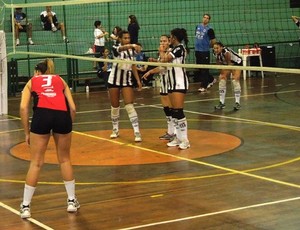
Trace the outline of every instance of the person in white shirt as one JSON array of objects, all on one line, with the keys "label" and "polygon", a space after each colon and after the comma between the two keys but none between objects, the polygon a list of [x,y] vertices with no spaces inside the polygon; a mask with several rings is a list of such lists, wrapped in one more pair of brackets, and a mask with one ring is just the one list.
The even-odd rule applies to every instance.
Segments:
[{"label": "person in white shirt", "polygon": [[94,39],[95,55],[96,58],[100,58],[104,51],[105,47],[105,36],[109,33],[102,31],[101,26],[101,21],[95,21],[94,24],[95,28],[94,32],[94,36],[95,40]]}]

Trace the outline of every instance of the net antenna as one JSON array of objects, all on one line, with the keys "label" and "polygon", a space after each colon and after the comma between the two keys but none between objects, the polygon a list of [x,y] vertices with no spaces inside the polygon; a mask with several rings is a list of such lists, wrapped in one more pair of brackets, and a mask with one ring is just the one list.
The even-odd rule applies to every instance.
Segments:
[{"label": "net antenna", "polygon": [[1,87],[0,94],[0,115],[6,114],[8,113],[7,92],[7,66],[6,47],[6,41],[5,34],[3,30],[0,30],[0,89]]}]

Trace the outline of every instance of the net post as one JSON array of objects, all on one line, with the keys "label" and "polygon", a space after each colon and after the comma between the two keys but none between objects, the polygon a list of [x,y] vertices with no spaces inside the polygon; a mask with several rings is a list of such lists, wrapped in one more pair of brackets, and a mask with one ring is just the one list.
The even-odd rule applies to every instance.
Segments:
[{"label": "net post", "polygon": [[7,77],[7,64],[6,47],[6,43],[5,32],[2,30],[0,30],[0,42],[1,40],[0,51],[1,58],[0,61],[0,86],[1,90],[0,95],[0,113],[1,115],[9,113],[8,112],[8,103],[7,92],[8,88]]}]

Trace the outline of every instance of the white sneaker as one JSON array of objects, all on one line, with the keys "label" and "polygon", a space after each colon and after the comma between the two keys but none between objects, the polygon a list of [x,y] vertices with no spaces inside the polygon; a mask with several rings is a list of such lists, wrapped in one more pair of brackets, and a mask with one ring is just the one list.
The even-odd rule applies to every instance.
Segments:
[{"label": "white sneaker", "polygon": [[20,44],[20,40],[18,39],[16,39],[16,46],[19,46]]},{"label": "white sneaker", "polygon": [[65,38],[63,39],[65,43],[69,43],[69,42],[68,38]]},{"label": "white sneaker", "polygon": [[80,205],[76,198],[72,200],[69,200],[68,198],[67,203],[68,207],[67,205],[67,211],[70,212],[76,212],[80,207]]},{"label": "white sneaker", "polygon": [[54,25],[52,28],[53,33],[54,32],[58,31],[57,30],[57,29]]},{"label": "white sneaker", "polygon": [[31,38],[29,40],[28,38],[28,42],[30,45],[34,45],[34,43]]},{"label": "white sneaker", "polygon": [[179,145],[179,149],[184,150],[188,148],[190,148],[190,144],[189,141],[185,140],[187,141],[182,141]]},{"label": "white sneaker", "polygon": [[31,205],[28,205],[26,206],[21,203],[20,208],[20,215],[22,219],[29,218],[31,217],[30,206]]},{"label": "white sneaker", "polygon": [[172,141],[168,142],[167,145],[169,147],[175,147],[180,145],[180,142],[178,138],[176,136]]},{"label": "white sneaker", "polygon": [[110,136],[111,140],[112,139],[119,137],[119,131],[115,129],[113,129],[112,134]]},{"label": "white sneaker", "polygon": [[208,84],[207,89],[212,87],[217,81],[218,80],[214,78],[214,80],[210,83]]},{"label": "white sneaker", "polygon": [[142,141],[141,134],[139,132],[135,132],[137,133],[134,133],[135,137],[135,142],[141,142]]},{"label": "white sneaker", "polygon": [[199,92],[206,92],[206,89],[201,87],[201,88],[198,89]]}]

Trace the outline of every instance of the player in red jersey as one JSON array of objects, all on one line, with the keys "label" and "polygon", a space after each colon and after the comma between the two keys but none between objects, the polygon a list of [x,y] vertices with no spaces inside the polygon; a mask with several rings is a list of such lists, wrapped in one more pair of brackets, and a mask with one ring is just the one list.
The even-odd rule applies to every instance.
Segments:
[{"label": "player in red jersey", "polygon": [[[52,134],[56,145],[57,156],[68,197],[67,204],[67,212],[76,212],[80,206],[75,196],[75,181],[72,166],[70,159],[70,153],[72,129],[72,124],[75,118],[76,108],[69,88],[65,81],[58,75],[53,74],[54,68],[52,60],[48,59],[35,66],[34,76],[28,82],[23,89],[20,107],[20,114],[25,134],[25,141],[30,147],[31,162],[27,173],[23,199],[20,209],[21,218],[28,218],[31,216],[30,209],[30,204],[37,184],[40,171],[44,162],[44,157],[51,134]],[[31,97],[33,97],[33,113],[31,127],[29,124],[29,114]]]}]

